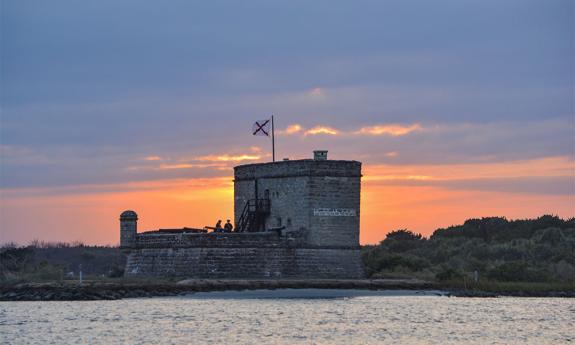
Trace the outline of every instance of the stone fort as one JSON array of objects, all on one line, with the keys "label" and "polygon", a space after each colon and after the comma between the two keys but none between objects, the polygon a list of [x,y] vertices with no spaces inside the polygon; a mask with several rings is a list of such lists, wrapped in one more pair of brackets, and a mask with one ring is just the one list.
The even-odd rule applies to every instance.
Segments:
[{"label": "stone fort", "polygon": [[361,163],[356,161],[327,160],[327,151],[314,151],[314,159],[289,160],[267,163],[241,165],[234,168],[234,213],[235,229],[231,232],[211,231],[207,228],[162,229],[138,233],[137,228],[138,215],[133,211],[124,211],[120,217],[120,247],[127,253],[126,276],[157,276],[203,278],[363,278],[364,272],[360,256],[359,235],[361,171]]}]

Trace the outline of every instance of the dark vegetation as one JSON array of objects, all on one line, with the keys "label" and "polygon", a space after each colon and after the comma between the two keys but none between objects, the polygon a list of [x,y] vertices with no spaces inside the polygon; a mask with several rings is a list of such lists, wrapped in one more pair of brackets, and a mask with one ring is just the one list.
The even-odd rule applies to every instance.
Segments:
[{"label": "dark vegetation", "polygon": [[103,246],[89,246],[79,242],[69,243],[49,243],[37,241],[33,241],[28,246],[18,246],[14,244],[5,244],[0,249],[0,282],[24,282],[70,280],[79,279],[80,264],[85,279],[109,277],[122,277],[126,258],[117,247]]},{"label": "dark vegetation", "polygon": [[[575,218],[564,220],[554,216],[545,215],[536,219],[508,221],[504,218],[485,218],[468,220],[462,225],[437,230],[428,238],[405,229],[393,231],[378,245],[362,247],[362,253],[368,278],[418,278],[448,288],[470,288],[485,291],[515,291],[520,290],[539,291],[552,290],[563,291],[575,289]],[[47,243],[34,241],[28,245],[5,244],[0,249],[0,283],[77,281],[80,264],[86,280],[99,281],[122,277],[126,257],[117,247],[101,246],[90,246],[79,243]],[[476,270],[478,281],[474,280]]]},{"label": "dark vegetation", "polygon": [[363,247],[362,254],[368,276],[372,278],[400,278],[415,277],[442,282],[447,286],[451,285],[497,283],[503,288],[521,283],[538,284],[550,283],[563,286],[575,286],[575,218],[564,220],[554,216],[546,215],[535,219],[509,221],[504,218],[493,217],[467,220],[464,224],[436,230],[428,239],[405,229],[392,231],[379,245]]}]

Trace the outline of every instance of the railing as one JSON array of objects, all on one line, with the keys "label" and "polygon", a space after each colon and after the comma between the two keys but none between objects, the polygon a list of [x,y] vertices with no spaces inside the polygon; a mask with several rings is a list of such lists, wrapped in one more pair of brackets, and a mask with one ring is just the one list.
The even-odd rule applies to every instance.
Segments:
[{"label": "railing", "polygon": [[249,212],[255,212],[261,214],[269,214],[270,210],[270,200],[268,199],[251,199],[250,201],[249,199],[247,204],[249,209]]},{"label": "railing", "polygon": [[238,232],[254,232],[259,231],[265,220],[265,218],[270,212],[270,199],[259,199],[250,199],[245,205],[237,225],[236,226]]}]

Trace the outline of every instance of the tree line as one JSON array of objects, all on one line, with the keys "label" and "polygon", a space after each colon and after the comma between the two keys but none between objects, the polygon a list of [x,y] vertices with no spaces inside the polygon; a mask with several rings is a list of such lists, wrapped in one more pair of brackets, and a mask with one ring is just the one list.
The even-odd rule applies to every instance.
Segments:
[{"label": "tree line", "polygon": [[401,229],[390,232],[378,245],[362,247],[362,255],[368,275],[373,278],[400,278],[415,277],[447,281],[476,278],[484,280],[503,282],[550,282],[575,283],[575,218],[565,220],[553,215],[545,215],[535,219],[511,220],[500,217],[492,217],[466,220],[464,224],[438,229],[428,238],[407,229]]}]

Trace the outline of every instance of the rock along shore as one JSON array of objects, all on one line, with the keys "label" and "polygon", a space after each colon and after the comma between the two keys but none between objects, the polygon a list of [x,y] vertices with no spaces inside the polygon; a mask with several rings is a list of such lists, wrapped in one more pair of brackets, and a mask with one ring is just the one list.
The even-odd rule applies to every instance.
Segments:
[{"label": "rock along shore", "polygon": [[197,292],[222,291],[233,290],[237,291],[246,290],[277,289],[350,289],[373,290],[444,290],[447,296],[468,297],[491,297],[506,296],[529,297],[575,297],[575,291],[513,291],[491,292],[472,290],[457,290],[442,288],[440,284],[418,280],[397,280],[393,279],[373,280],[241,280],[223,280],[189,279],[178,282],[89,282],[82,284],[68,282],[64,283],[28,283],[12,285],[0,285],[0,301],[68,301],[91,300],[114,300],[126,298],[136,298],[185,295]]}]

